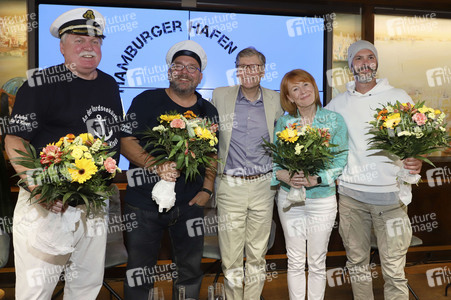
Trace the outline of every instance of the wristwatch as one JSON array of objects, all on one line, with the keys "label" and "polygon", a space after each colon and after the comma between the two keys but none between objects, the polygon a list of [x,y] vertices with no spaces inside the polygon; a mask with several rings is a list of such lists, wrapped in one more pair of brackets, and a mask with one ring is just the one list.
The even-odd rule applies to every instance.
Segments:
[{"label": "wristwatch", "polygon": [[209,194],[210,198],[212,196],[213,192],[212,191],[208,189],[203,187],[201,190],[202,191],[203,191]]},{"label": "wristwatch", "polygon": [[317,176],[317,184],[321,184],[322,182],[322,178],[319,176]]}]

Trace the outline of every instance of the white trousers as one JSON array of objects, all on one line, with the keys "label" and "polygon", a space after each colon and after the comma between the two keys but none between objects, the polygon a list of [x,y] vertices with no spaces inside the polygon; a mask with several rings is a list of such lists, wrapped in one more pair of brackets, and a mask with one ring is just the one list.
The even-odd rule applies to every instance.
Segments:
[{"label": "white trousers", "polygon": [[285,200],[288,193],[280,188],[277,199],[279,217],[283,228],[286,244],[288,263],[288,272],[287,276],[290,300],[297,300],[305,299],[306,293],[305,262],[307,256],[308,268],[308,300],[318,300],[323,299],[326,285],[326,257],[328,244],[330,236],[334,223],[337,211],[337,204],[335,195],[329,197],[313,199],[307,198],[304,205],[293,205],[285,209],[279,204]]},{"label": "white trousers", "polygon": [[[13,238],[16,278],[16,300],[44,300],[51,299],[54,289],[60,278],[65,278],[64,300],[95,300],[102,285],[104,270],[106,239],[106,232],[90,237],[86,237],[86,214],[83,209],[80,221],[76,223],[76,229],[74,233],[74,252],[66,255],[51,255],[40,251],[30,246],[28,241],[32,235],[36,234],[36,220],[45,216],[50,212],[38,204],[31,204],[28,200],[30,194],[21,188],[14,213],[13,226]],[[64,270],[64,276],[60,275]]]}]

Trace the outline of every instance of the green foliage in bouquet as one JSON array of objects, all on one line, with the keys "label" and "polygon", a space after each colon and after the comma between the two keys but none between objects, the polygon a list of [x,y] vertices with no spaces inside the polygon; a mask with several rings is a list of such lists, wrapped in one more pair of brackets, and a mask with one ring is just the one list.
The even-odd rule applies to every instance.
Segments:
[{"label": "green foliage in bouquet", "polygon": [[117,172],[121,172],[112,156],[116,153],[110,152],[111,148],[101,139],[94,139],[92,135],[87,132],[76,137],[72,134],[68,134],[57,142],[45,146],[38,156],[34,147],[30,144],[23,142],[26,151],[14,150],[20,155],[12,160],[16,164],[30,169],[17,174],[17,176],[26,175],[18,181],[29,186],[35,186],[30,195],[30,202],[33,198],[36,203],[46,203],[49,207],[57,200],[62,200],[63,204],[69,203],[86,204],[87,210],[100,208],[105,205],[105,200],[115,193],[109,183]]},{"label": "green foliage in bouquet", "polygon": [[277,139],[274,144],[263,139],[265,148],[273,154],[273,161],[288,171],[292,177],[296,172],[303,171],[306,177],[317,174],[321,170],[326,169],[332,158],[337,154],[343,152],[332,152],[332,148],[337,146],[330,143],[330,134],[328,128],[315,128],[308,125],[300,127],[299,131],[296,123],[286,127],[283,131],[276,133]]},{"label": "green foliage in bouquet", "polygon": [[180,170],[186,174],[186,180],[192,180],[198,175],[200,175],[200,168],[210,168],[214,169],[214,162],[219,161],[213,156],[218,150],[214,147],[218,142],[216,135],[218,129],[218,125],[211,122],[207,119],[198,118],[192,111],[186,111],[183,115],[176,112],[171,112],[161,115],[157,120],[162,124],[144,132],[143,138],[148,140],[144,148],[147,150],[150,149],[149,154],[154,157],[150,166],[157,166],[169,161],[176,162],[176,169]]},{"label": "green foliage in bouquet", "polygon": [[371,128],[368,134],[373,135],[369,139],[369,149],[386,151],[395,155],[402,159],[413,157],[424,161],[432,165],[434,164],[427,158],[422,156],[439,150],[445,148],[449,147],[450,138],[446,131],[445,114],[439,110],[427,107],[421,102],[414,105],[407,103],[401,103],[397,100],[395,104],[390,103],[377,109],[374,115],[374,120],[370,121]]}]

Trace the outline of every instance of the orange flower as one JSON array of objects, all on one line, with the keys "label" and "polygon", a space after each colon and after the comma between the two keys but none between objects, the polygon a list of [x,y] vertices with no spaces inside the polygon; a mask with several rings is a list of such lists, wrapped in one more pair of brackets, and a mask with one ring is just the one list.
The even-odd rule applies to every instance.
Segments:
[{"label": "orange flower", "polygon": [[192,112],[194,111],[189,110],[184,113],[184,117],[187,119],[193,119],[197,117],[197,115]]},{"label": "orange flower", "polygon": [[386,118],[387,117],[383,114],[387,114],[388,113],[387,109],[382,109],[384,110],[380,110],[377,117],[378,121],[380,119],[385,120]]},{"label": "orange flower", "polygon": [[72,143],[74,141],[75,137],[76,136],[72,134],[68,134],[65,136],[60,138],[58,142],[55,145],[59,147],[63,144],[64,138],[67,138],[67,142]]},{"label": "orange flower", "polygon": [[67,137],[67,141],[71,143],[72,142],[74,141],[75,137],[75,135],[73,134],[67,134],[66,137]]}]

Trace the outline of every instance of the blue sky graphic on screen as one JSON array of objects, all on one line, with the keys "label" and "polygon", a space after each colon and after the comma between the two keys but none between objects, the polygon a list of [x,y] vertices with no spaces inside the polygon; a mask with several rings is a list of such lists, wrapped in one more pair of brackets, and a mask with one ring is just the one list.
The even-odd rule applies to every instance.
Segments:
[{"label": "blue sky graphic on screen", "polygon": [[[253,46],[266,56],[266,73],[261,83],[264,87],[279,91],[280,81],[285,73],[296,68],[302,68],[311,73],[316,81],[322,98],[324,53],[324,18],[319,18],[232,13],[201,12],[197,11],[112,7],[86,7],[95,9],[102,13],[106,20],[105,39],[102,48],[102,58],[99,69],[113,76],[119,85],[125,113],[135,96],[147,89],[168,87],[167,70],[165,59],[168,49],[177,42],[188,39],[198,42],[207,53],[208,63],[203,73],[203,79],[197,90],[206,98],[210,100],[213,90],[217,87],[239,84],[236,77],[235,62],[236,54],[245,47]],[[64,62],[59,49],[59,40],[50,35],[49,28],[56,17],[64,12],[80,6],[39,4],[38,9],[39,22],[38,41],[38,60],[40,69]],[[121,156],[120,168],[128,170],[128,161]]]}]

